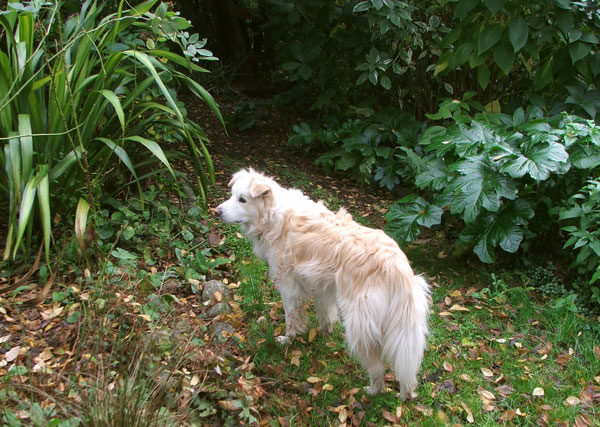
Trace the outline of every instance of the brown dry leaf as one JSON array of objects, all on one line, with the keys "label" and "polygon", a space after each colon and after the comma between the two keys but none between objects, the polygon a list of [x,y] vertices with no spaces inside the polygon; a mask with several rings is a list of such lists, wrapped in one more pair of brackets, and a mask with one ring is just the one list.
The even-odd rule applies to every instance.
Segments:
[{"label": "brown dry leaf", "polygon": [[402,406],[398,406],[395,411],[396,417],[400,419],[402,416],[403,411],[403,407]]},{"label": "brown dry leaf", "polygon": [[460,375],[461,380],[465,381],[466,382],[472,382],[473,380],[468,374],[464,374],[464,373]]},{"label": "brown dry leaf", "polygon": [[455,311],[460,311],[467,312],[471,311],[467,308],[458,304],[454,304],[453,306],[449,308],[449,309],[450,312]]},{"label": "brown dry leaf", "polygon": [[441,317],[451,317],[452,315],[453,314],[448,311],[442,311],[444,312],[440,312],[439,315]]},{"label": "brown dry leaf", "polygon": [[333,391],[334,389],[333,385],[332,385],[328,383],[326,384],[324,384],[322,388],[323,391]]},{"label": "brown dry leaf", "polygon": [[345,423],[348,417],[346,408],[344,407],[340,408],[340,409],[338,413],[338,418],[341,423]]},{"label": "brown dry leaf", "polygon": [[539,426],[544,427],[549,425],[550,421],[550,419],[547,413],[545,412],[537,418],[536,423]]},{"label": "brown dry leaf", "polygon": [[600,347],[596,346],[595,345],[593,349],[594,353],[599,360],[600,358]]},{"label": "brown dry leaf", "polygon": [[221,302],[223,300],[223,296],[221,292],[217,291],[214,292],[214,297],[217,302]]},{"label": "brown dry leaf", "polygon": [[444,369],[448,372],[452,373],[454,371],[454,367],[450,362],[446,361],[444,361],[443,364]]},{"label": "brown dry leaf", "polygon": [[585,414],[581,414],[575,418],[575,426],[578,427],[584,427],[593,426],[594,424]]},{"label": "brown dry leaf", "polygon": [[64,308],[64,306],[54,306],[54,307],[44,311],[40,312],[40,316],[41,315],[43,320],[50,320],[54,318],[59,316],[62,312]]},{"label": "brown dry leaf", "polygon": [[495,410],[496,408],[496,407],[493,403],[489,402],[490,403],[484,403],[481,408],[488,412],[491,412]]},{"label": "brown dry leaf", "polygon": [[414,409],[420,412],[425,416],[429,417],[433,415],[433,409],[425,406],[423,405],[416,405],[415,404]]},{"label": "brown dry leaf", "polygon": [[317,330],[315,328],[311,328],[309,332],[309,336],[308,337],[309,343],[313,341],[317,334]]},{"label": "brown dry leaf", "polygon": [[489,378],[493,377],[494,375],[493,371],[490,369],[481,367],[481,371],[484,377]]},{"label": "brown dry leaf", "polygon": [[290,363],[298,367],[300,366],[300,361],[299,356],[295,355],[294,354],[291,358]]},{"label": "brown dry leaf", "polygon": [[221,408],[226,410],[229,411],[235,411],[239,409],[239,405],[237,402],[233,401],[220,400],[218,403]]},{"label": "brown dry leaf", "polygon": [[473,414],[472,412],[464,402],[461,402],[461,405],[467,414],[467,422],[472,423],[474,423],[474,419]]},{"label": "brown dry leaf", "polygon": [[197,385],[200,381],[200,379],[198,375],[196,374],[195,373],[190,381],[190,386],[194,386]]},{"label": "brown dry leaf", "polygon": [[564,404],[567,406],[576,406],[580,404],[581,402],[581,400],[577,397],[573,396],[570,396],[565,400]]},{"label": "brown dry leaf", "polygon": [[321,381],[322,381],[322,379],[318,377],[317,377],[312,376],[307,378],[307,382],[312,383],[310,384],[315,384]]},{"label": "brown dry leaf", "polygon": [[460,290],[455,290],[450,293],[450,296],[454,298],[461,297],[462,295],[462,291]]},{"label": "brown dry leaf", "polygon": [[496,391],[497,389],[498,394],[504,397],[507,397],[515,392],[516,390],[512,387],[508,385],[503,385],[498,387],[497,387]]},{"label": "brown dry leaf", "polygon": [[537,396],[540,397],[545,395],[545,393],[544,389],[540,387],[536,387],[533,391],[532,394],[533,396]]},{"label": "brown dry leaf", "polygon": [[482,399],[489,400],[489,401],[494,400],[495,400],[495,398],[494,394],[485,389],[480,386],[478,388],[478,393]]},{"label": "brown dry leaf", "polygon": [[506,410],[499,418],[499,420],[504,422],[508,422],[512,421],[515,417],[516,416],[516,412],[512,410]]},{"label": "brown dry leaf", "polygon": [[11,362],[17,358],[21,347],[19,346],[15,346],[17,347],[14,347],[7,352],[5,353],[4,358],[7,362]]},{"label": "brown dry leaf", "polygon": [[398,424],[400,420],[399,419],[396,415],[383,409],[382,409],[381,413],[383,418],[393,424]]}]

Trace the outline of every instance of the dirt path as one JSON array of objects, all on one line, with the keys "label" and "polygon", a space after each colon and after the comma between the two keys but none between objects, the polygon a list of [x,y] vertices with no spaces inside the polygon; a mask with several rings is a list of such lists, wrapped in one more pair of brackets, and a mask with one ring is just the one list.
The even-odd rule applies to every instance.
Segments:
[{"label": "dirt path", "polygon": [[[330,200],[324,200],[329,206],[335,209],[342,206],[365,217],[370,224],[379,227],[383,226],[384,216],[391,202],[395,200],[394,195],[374,187],[368,187],[347,176],[338,173],[328,174],[321,168],[314,164],[314,157],[292,149],[286,145],[292,124],[301,122],[302,118],[285,112],[271,111],[264,111],[264,118],[253,127],[245,131],[239,131],[232,119],[234,115],[234,105],[225,104],[220,106],[227,122],[227,134],[219,121],[205,106],[197,103],[187,102],[190,117],[203,127],[211,142],[208,148],[215,166],[216,183],[219,189],[227,189],[227,184],[233,172],[242,167],[252,167],[274,177],[284,186],[298,186],[314,199],[323,199],[325,195],[329,195]],[[209,200],[209,207],[218,204],[219,200]]]}]

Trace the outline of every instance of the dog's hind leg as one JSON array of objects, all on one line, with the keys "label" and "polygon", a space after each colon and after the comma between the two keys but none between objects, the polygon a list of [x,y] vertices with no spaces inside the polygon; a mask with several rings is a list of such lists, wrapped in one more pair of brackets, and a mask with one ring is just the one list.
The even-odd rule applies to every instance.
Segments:
[{"label": "dog's hind leg", "polygon": [[364,388],[369,395],[374,395],[384,390],[385,386],[384,381],[385,366],[382,359],[381,350],[378,346],[369,348],[365,348],[362,346],[358,346],[356,350],[356,355],[369,374],[370,385]]},{"label": "dog's hind leg", "polygon": [[333,326],[338,319],[338,308],[336,302],[336,297],[335,288],[329,287],[322,292],[315,296],[314,305],[318,320],[320,332],[331,333],[333,329]]},{"label": "dog's hind leg", "polygon": [[306,330],[307,326],[306,308],[305,306],[306,300],[303,289],[292,281],[291,283],[279,283],[277,286],[281,295],[285,315],[286,329],[286,336],[277,336],[276,340],[280,343],[288,343],[295,335],[300,334]]}]

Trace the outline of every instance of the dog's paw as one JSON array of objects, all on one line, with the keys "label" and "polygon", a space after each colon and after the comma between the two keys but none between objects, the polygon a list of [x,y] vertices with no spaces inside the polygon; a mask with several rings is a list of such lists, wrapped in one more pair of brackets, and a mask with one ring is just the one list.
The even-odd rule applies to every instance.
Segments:
[{"label": "dog's paw", "polygon": [[279,336],[275,337],[275,341],[280,344],[285,345],[289,344],[291,343],[291,339],[289,336],[281,335],[283,336]]},{"label": "dog's paw", "polygon": [[382,387],[376,386],[370,385],[372,386],[364,386],[364,389],[367,394],[372,396],[377,394],[383,390]]},{"label": "dog's paw", "polygon": [[419,396],[413,391],[409,391],[411,392],[407,392],[403,393],[401,392],[397,394],[397,397],[401,399],[403,401],[409,400],[413,400],[417,398]]}]

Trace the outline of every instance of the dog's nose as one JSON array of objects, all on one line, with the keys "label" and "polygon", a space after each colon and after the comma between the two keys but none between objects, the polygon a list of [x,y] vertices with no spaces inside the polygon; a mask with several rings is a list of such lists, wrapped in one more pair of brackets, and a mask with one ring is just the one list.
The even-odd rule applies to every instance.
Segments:
[{"label": "dog's nose", "polygon": [[222,211],[220,207],[217,207],[213,209],[213,213],[217,216],[220,216],[222,213]]}]

